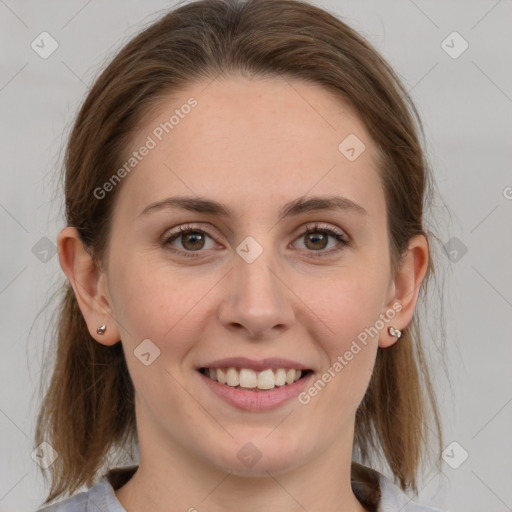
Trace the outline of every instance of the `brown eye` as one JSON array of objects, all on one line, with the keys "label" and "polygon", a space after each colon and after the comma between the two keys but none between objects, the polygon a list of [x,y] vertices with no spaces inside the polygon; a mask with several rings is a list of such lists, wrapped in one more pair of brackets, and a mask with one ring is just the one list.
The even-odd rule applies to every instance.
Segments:
[{"label": "brown eye", "polygon": [[[311,257],[316,257],[329,256],[340,251],[343,247],[350,245],[343,232],[339,232],[328,226],[322,227],[316,225],[313,227],[307,226],[307,229],[299,236],[299,240],[304,240],[304,247]],[[192,226],[180,227],[178,232],[173,233],[162,242],[162,247],[167,247],[180,256],[191,257],[198,257],[207,250],[215,247],[213,239],[210,235],[203,230]],[[327,251],[331,239],[335,240],[334,247]],[[207,248],[207,237],[214,244]]]},{"label": "brown eye", "polygon": [[[180,227],[178,232],[170,235],[162,243],[163,246],[172,248],[172,250],[180,255],[191,257],[199,256],[202,251],[207,249],[212,248],[216,245],[213,244],[209,247],[206,246],[207,238],[213,240],[209,234],[197,228],[189,226]],[[174,243],[179,241],[179,245]]]},{"label": "brown eye", "polygon": [[325,233],[319,232],[310,232],[304,235],[306,240],[305,244],[309,249],[318,250],[324,249],[327,247],[329,240],[329,235]]},{"label": "brown eye", "polygon": [[[308,229],[299,236],[299,240],[304,239],[304,244],[308,252],[313,253],[317,252],[319,254],[310,254],[315,257],[327,256],[337,252],[345,246],[350,246],[349,242],[345,238],[344,234],[329,227],[321,227],[316,225],[312,227],[307,226]],[[330,250],[324,250],[328,247],[329,239],[334,239],[337,243],[334,249]]]},{"label": "brown eye", "polygon": [[205,234],[201,232],[195,231],[193,232],[186,232],[181,234],[182,242],[182,246],[187,250],[195,250],[202,249],[205,244]]}]

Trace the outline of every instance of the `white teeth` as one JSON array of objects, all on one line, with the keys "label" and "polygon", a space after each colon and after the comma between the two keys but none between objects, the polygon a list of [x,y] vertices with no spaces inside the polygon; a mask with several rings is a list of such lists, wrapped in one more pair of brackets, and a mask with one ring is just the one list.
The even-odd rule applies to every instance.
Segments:
[{"label": "white teeth", "polygon": [[240,383],[240,378],[239,374],[236,370],[235,368],[228,368],[227,372],[226,383],[228,385],[234,387],[238,386]]},{"label": "white teeth", "polygon": [[303,372],[300,370],[279,368],[274,372],[271,368],[260,372],[243,368],[239,371],[233,367],[228,368],[206,369],[206,375],[222,384],[225,384],[231,387],[238,387],[252,389],[257,388],[263,390],[270,390],[277,386],[282,386],[291,384],[301,378]]},{"label": "white teeth", "polygon": [[218,382],[222,384],[226,384],[226,375],[223,370],[219,368],[218,370],[217,368],[217,378]]},{"label": "white teeth", "polygon": [[275,380],[273,370],[269,369],[258,373],[257,387],[260,389],[273,389],[275,386]]},{"label": "white teeth", "polygon": [[275,385],[277,386],[281,386],[285,385],[286,381],[286,370],[282,368],[281,368],[276,371],[275,378]]},{"label": "white teeth", "polygon": [[257,375],[255,371],[251,369],[241,369],[239,376],[240,387],[247,388],[257,388]]}]

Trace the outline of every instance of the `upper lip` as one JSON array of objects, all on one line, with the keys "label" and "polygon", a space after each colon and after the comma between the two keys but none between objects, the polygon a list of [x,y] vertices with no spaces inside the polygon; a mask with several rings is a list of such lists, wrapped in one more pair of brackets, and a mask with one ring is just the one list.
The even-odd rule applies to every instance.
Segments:
[{"label": "upper lip", "polygon": [[196,369],[205,368],[209,368],[213,369],[234,367],[235,368],[243,368],[252,369],[256,371],[263,371],[267,369],[278,369],[280,368],[289,369],[307,370],[311,368],[296,361],[283,358],[278,358],[252,359],[245,357],[233,357],[220,359],[201,365]]}]

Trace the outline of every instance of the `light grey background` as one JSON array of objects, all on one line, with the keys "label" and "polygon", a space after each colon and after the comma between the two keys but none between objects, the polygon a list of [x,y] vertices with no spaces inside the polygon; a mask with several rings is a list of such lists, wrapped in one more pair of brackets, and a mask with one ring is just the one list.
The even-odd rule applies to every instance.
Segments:
[{"label": "light grey background", "polygon": [[[512,511],[512,388],[511,384],[512,272],[512,184],[510,135],[512,115],[512,1],[363,1],[322,0],[315,3],[337,12],[380,50],[410,89],[425,124],[428,152],[443,198],[450,207],[452,218],[441,226],[444,243],[456,236],[468,251],[456,262],[441,252],[441,262],[446,269],[446,288],[442,305],[447,319],[447,355],[453,394],[439,370],[437,377],[446,436],[447,458],[453,466],[467,452],[469,457],[455,470],[446,462],[442,473],[426,475],[418,500],[454,511]],[[56,179],[68,130],[89,86],[107,57],[174,2],[159,1],[80,1],[54,2],[0,0],[1,74],[0,82],[1,142],[0,233],[0,313],[1,317],[0,398],[0,512],[32,511],[39,507],[46,493],[36,464],[31,457],[46,322],[53,314],[51,308],[35,319],[62,276],[56,255],[46,253],[45,236],[54,242],[63,223],[62,200]],[[51,56],[43,60],[30,46],[43,30],[49,32],[59,46]],[[452,57],[465,43],[457,36],[448,36],[455,30],[470,46],[457,59]]]}]

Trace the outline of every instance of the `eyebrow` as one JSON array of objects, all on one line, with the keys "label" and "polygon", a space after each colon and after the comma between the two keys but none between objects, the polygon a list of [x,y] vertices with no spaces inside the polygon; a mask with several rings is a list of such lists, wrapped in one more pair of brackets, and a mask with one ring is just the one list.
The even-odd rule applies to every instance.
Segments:
[{"label": "eyebrow", "polygon": [[[280,209],[279,220],[309,212],[332,210],[351,212],[364,216],[368,215],[367,211],[359,204],[345,197],[339,196],[317,196],[308,198],[302,197],[287,203]],[[225,205],[216,201],[202,197],[194,196],[178,196],[161,200],[150,204],[141,211],[138,217],[145,215],[151,212],[163,209],[183,209],[189,211],[200,213],[207,213],[222,217],[233,217],[232,211]]]}]

